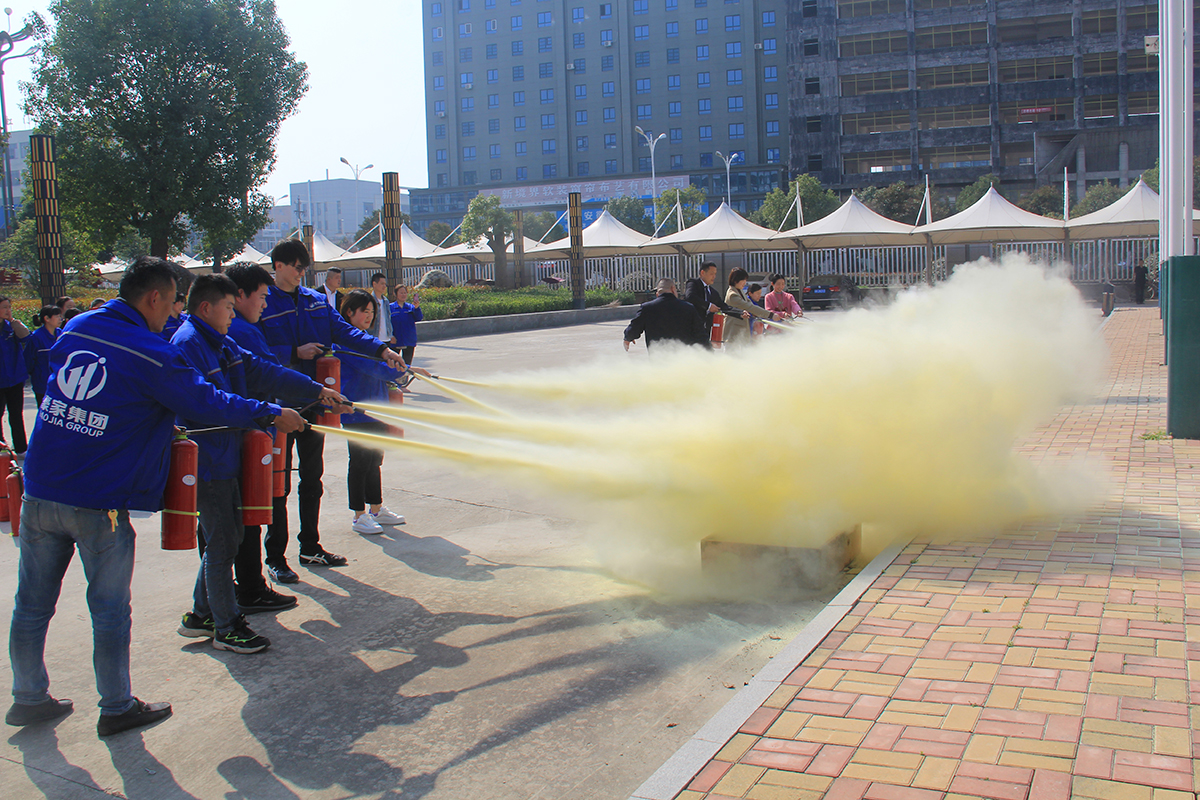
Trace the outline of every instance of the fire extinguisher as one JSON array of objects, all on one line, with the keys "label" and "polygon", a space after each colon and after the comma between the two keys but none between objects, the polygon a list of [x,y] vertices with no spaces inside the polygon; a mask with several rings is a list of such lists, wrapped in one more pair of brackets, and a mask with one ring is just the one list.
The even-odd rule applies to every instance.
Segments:
[{"label": "fire extinguisher", "polygon": [[[324,387],[331,388],[340,393],[341,389],[340,360],[328,353],[316,359],[316,381]],[[341,427],[340,413],[325,412],[317,416],[317,424],[337,428]]]},{"label": "fire extinguisher", "polygon": [[273,505],[273,495],[272,450],[274,442],[268,434],[259,430],[248,430],[243,438],[241,485],[242,515],[243,524],[249,526],[269,525],[272,521]]},{"label": "fire extinguisher", "polygon": [[11,521],[12,536],[19,537],[20,512],[23,493],[23,479],[20,467],[12,463],[10,472],[5,481],[7,496],[3,504]]},{"label": "fire extinguisher", "polygon": [[181,433],[177,435],[170,448],[170,464],[162,514],[161,547],[165,550],[182,550],[195,548],[198,516],[197,499],[198,445]]},{"label": "fire extinguisher", "polygon": [[276,431],[273,443],[272,454],[272,497],[284,497],[286,493],[286,461],[284,455],[284,451],[287,446],[287,434],[280,431]]},{"label": "fire extinguisher", "polygon": [[725,322],[725,317],[720,313],[714,314],[713,323],[711,329],[711,342],[713,346],[722,345],[723,341],[723,330]]},{"label": "fire extinguisher", "polygon": [[[404,401],[404,393],[398,385],[392,383],[388,383],[388,404],[403,405]],[[389,432],[394,435],[403,438],[405,432],[401,427],[393,425],[388,425]]]},{"label": "fire extinguisher", "polygon": [[[7,480],[0,484],[0,498],[4,498],[0,505],[0,521],[10,521],[11,517],[7,501],[8,494],[7,487]],[[0,450],[0,475],[5,476],[10,474],[13,462],[12,452],[6,448]]]}]

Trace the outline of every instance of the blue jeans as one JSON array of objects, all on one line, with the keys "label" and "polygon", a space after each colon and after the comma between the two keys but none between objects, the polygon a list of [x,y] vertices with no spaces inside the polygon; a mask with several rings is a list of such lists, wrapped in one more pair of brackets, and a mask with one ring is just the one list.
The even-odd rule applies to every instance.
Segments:
[{"label": "blue jeans", "polygon": [[199,525],[206,544],[194,592],[194,612],[202,617],[212,615],[217,632],[225,633],[231,630],[239,614],[233,576],[233,565],[244,534],[239,483],[237,479],[200,481],[197,487],[197,507],[199,514]]},{"label": "blue jeans", "polygon": [[115,527],[108,511],[75,507],[24,496],[22,505],[19,547],[18,587],[10,632],[10,659],[13,671],[13,697],[17,704],[35,705],[48,699],[49,680],[43,659],[48,625],[54,614],[64,575],[77,547],[88,584],[87,599],[93,626],[93,662],[102,714],[121,714],[133,707],[129,669],[131,618],[131,586],[136,536],[127,511],[117,512]]}]

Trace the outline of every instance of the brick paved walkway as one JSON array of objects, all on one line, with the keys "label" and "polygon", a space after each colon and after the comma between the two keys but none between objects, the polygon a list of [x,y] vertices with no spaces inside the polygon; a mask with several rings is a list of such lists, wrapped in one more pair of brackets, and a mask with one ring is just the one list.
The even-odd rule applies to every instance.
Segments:
[{"label": "brick paved walkway", "polygon": [[1200,523],[1199,441],[1144,440],[1141,435],[1165,429],[1166,370],[1158,309],[1117,309],[1104,329],[1112,354],[1107,396],[1093,404],[1069,407],[1021,446],[1034,460],[1086,453],[1109,466],[1113,480],[1110,500],[1082,518],[1027,525],[989,541],[943,545],[909,544],[835,627],[677,796],[681,800],[781,800],[834,799],[933,800],[940,798],[1171,800],[1194,797],[1199,788],[1200,716]]}]

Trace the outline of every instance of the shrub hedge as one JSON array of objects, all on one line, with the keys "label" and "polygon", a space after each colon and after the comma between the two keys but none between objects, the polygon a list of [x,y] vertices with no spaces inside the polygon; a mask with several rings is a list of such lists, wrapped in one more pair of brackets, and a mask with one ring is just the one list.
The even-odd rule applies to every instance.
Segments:
[{"label": "shrub hedge", "polygon": [[[568,288],[532,287],[505,291],[486,286],[420,290],[421,306],[426,320],[432,320],[527,313],[571,309],[573,296]],[[607,289],[588,289],[585,293],[586,307],[604,306],[615,302],[623,305],[633,303],[634,299],[632,292],[620,292]]]}]

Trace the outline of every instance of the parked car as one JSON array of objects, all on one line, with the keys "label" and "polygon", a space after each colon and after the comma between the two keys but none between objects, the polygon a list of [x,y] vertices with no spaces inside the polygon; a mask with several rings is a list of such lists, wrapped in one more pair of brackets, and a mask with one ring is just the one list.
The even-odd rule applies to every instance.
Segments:
[{"label": "parked car", "polygon": [[863,294],[856,282],[846,275],[826,274],[811,277],[802,289],[801,303],[803,308],[828,308],[835,304],[843,307],[861,301]]}]

